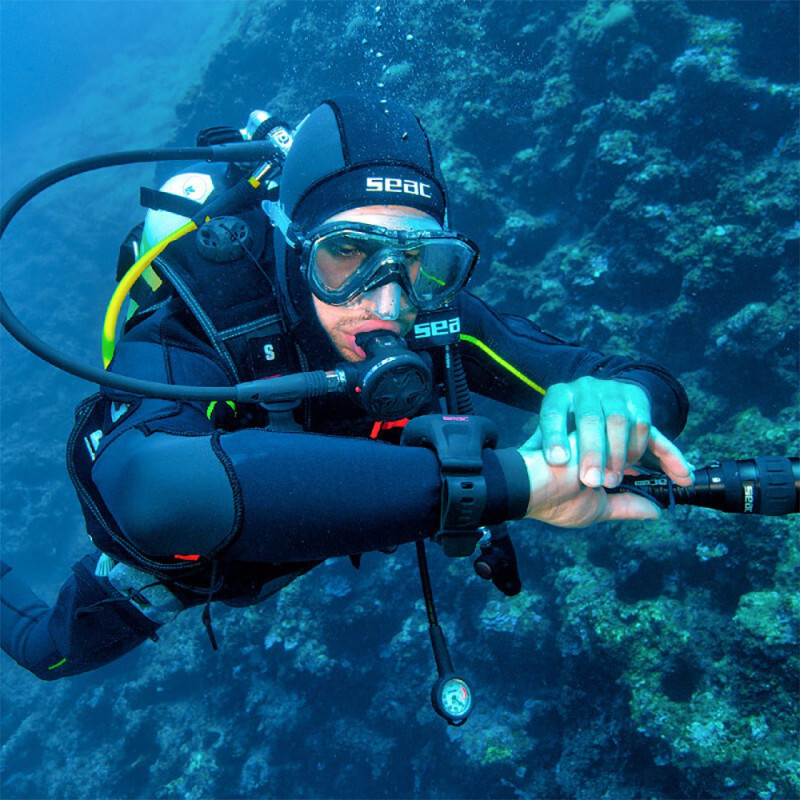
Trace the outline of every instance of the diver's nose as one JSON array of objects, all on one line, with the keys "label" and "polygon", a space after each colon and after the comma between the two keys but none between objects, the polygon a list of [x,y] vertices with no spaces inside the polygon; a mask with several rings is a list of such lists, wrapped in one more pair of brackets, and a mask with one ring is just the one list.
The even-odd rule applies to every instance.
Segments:
[{"label": "diver's nose", "polygon": [[363,304],[373,313],[382,320],[396,320],[403,311],[403,291],[398,283],[392,282],[375,288],[365,293],[363,297]]}]

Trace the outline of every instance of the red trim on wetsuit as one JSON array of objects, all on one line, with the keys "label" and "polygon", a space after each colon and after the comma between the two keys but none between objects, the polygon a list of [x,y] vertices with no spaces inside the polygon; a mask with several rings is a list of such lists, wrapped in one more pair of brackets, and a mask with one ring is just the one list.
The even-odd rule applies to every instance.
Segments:
[{"label": "red trim on wetsuit", "polygon": [[407,418],[394,421],[376,421],[371,431],[369,438],[373,439],[377,439],[381,433],[393,429],[400,428],[404,428],[410,420]]}]

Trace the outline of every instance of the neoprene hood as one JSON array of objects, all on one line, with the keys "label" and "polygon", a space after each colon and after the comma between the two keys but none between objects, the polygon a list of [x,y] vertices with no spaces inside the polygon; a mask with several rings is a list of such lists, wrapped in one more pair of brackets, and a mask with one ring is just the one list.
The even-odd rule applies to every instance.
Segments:
[{"label": "neoprene hood", "polygon": [[362,96],[346,95],[322,102],[300,125],[283,168],[280,190],[280,201],[287,216],[306,232],[336,213],[359,206],[388,205],[410,206],[431,215],[442,225],[445,219],[446,197],[443,180],[427,136],[416,116],[397,103]]},{"label": "neoprene hood", "polygon": [[[282,170],[279,194],[279,202],[288,218],[306,234],[336,213],[357,207],[381,205],[409,206],[429,214],[446,227],[446,191],[440,169],[422,125],[413,113],[397,103],[359,95],[343,95],[323,102],[309,114],[299,126]],[[338,356],[316,316],[309,286],[301,271],[300,256],[286,242],[280,231],[274,230],[274,243],[277,281],[285,319],[296,340],[311,358],[328,368]]]}]

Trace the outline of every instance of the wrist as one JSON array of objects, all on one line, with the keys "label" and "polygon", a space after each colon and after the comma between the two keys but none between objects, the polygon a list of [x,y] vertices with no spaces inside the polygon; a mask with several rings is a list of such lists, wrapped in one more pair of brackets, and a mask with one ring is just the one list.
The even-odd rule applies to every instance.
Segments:
[{"label": "wrist", "polygon": [[547,498],[548,488],[550,484],[549,479],[551,467],[546,463],[542,450],[530,451],[523,450],[518,451],[526,469],[529,489],[525,514],[526,518],[535,518],[535,511],[537,507],[541,509]]}]

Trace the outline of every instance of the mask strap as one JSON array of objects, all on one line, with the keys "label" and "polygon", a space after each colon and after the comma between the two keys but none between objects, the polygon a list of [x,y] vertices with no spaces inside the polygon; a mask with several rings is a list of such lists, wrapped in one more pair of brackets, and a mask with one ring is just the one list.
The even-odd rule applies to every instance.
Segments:
[{"label": "mask strap", "polygon": [[297,235],[297,226],[293,223],[286,213],[282,205],[278,202],[267,200],[262,202],[262,208],[274,227],[279,230],[289,244],[296,247],[299,243],[299,238]]}]

